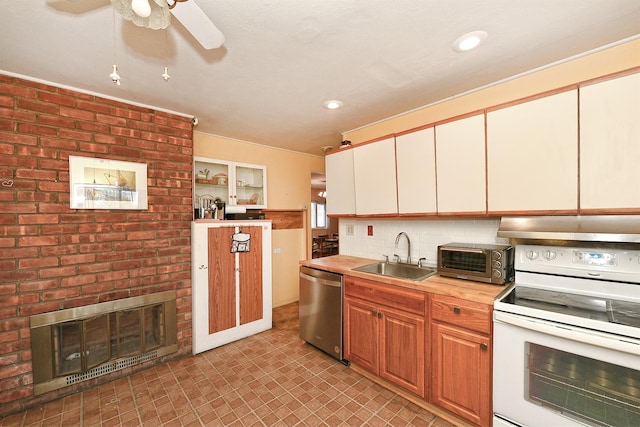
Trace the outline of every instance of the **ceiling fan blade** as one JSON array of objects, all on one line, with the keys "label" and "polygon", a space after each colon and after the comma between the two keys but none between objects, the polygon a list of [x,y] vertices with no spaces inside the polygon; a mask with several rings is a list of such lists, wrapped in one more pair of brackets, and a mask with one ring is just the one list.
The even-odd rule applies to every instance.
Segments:
[{"label": "ceiling fan blade", "polygon": [[218,48],[225,42],[225,37],[220,31],[193,0],[183,2],[179,2],[171,11],[171,12],[205,49],[213,49]]}]

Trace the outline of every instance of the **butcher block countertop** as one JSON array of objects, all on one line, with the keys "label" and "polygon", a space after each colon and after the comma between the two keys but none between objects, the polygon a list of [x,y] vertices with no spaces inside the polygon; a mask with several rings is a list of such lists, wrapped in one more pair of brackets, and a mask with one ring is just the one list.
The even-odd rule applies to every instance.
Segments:
[{"label": "butcher block countertop", "polygon": [[437,274],[433,275],[422,281],[414,281],[355,271],[351,269],[380,261],[372,259],[341,255],[332,256],[301,261],[300,265],[351,276],[423,291],[441,295],[449,296],[485,304],[492,304],[498,295],[504,290],[506,286],[491,285],[478,282],[442,277]]}]

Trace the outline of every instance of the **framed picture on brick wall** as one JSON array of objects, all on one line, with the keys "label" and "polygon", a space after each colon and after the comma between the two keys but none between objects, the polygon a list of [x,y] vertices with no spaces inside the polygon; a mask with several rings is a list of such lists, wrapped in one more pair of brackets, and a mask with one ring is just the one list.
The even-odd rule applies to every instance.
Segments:
[{"label": "framed picture on brick wall", "polygon": [[89,157],[69,156],[70,204],[71,209],[135,209],[142,210],[148,208],[147,185],[147,164]]}]

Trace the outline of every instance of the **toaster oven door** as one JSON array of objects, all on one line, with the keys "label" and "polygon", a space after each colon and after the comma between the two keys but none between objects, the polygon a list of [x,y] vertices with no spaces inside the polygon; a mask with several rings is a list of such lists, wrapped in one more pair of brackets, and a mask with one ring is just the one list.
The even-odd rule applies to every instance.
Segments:
[{"label": "toaster oven door", "polygon": [[491,278],[491,252],[483,249],[465,248],[454,248],[440,247],[438,254],[438,270],[439,274],[458,278],[490,282]]}]

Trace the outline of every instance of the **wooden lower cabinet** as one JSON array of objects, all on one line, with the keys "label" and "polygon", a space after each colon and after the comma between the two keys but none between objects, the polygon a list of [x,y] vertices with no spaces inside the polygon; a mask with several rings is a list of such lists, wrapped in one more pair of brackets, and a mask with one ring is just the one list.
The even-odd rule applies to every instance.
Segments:
[{"label": "wooden lower cabinet", "polygon": [[492,419],[492,305],[415,290],[359,278],[344,276],[344,357],[358,367],[368,371],[393,384],[420,397],[428,408],[455,415],[459,419],[480,426],[490,426]]},{"label": "wooden lower cabinet", "polygon": [[[211,349],[271,328],[272,324],[271,252],[271,224],[265,221],[231,222],[232,221],[200,222],[193,221],[192,226],[192,262],[193,348],[194,354]],[[250,236],[249,252],[231,252],[233,237],[236,233],[242,233]]]},{"label": "wooden lower cabinet", "polygon": [[344,318],[344,357],[351,362],[423,398],[425,397],[425,326],[424,313],[426,301],[424,293],[375,282],[346,276],[345,281]]},{"label": "wooden lower cabinet", "polygon": [[486,305],[433,294],[431,301],[431,402],[477,425],[490,426],[492,417],[492,372],[491,307]]}]

